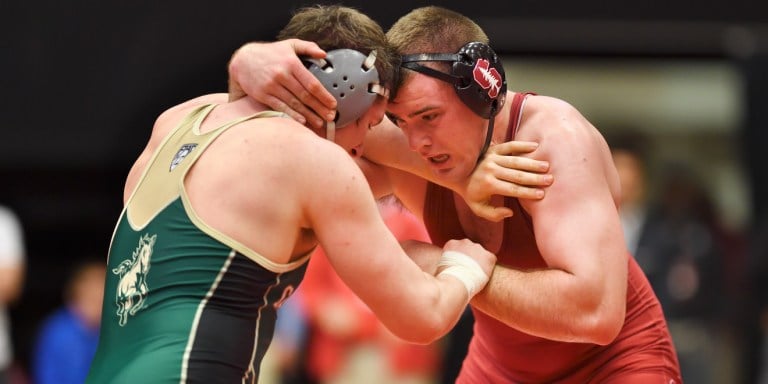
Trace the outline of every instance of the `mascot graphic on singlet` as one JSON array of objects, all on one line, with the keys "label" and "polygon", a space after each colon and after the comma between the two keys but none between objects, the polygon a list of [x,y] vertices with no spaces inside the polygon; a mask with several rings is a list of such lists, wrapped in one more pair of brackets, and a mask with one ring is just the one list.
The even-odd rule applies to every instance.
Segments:
[{"label": "mascot graphic on singlet", "polygon": [[132,257],[121,262],[118,267],[112,270],[113,273],[120,276],[116,291],[116,303],[118,308],[116,313],[119,319],[119,325],[124,326],[128,319],[128,315],[134,316],[144,305],[144,301],[149,290],[146,277],[149,270],[151,257],[156,239],[156,235],[146,234],[139,239],[139,244],[132,254]]}]

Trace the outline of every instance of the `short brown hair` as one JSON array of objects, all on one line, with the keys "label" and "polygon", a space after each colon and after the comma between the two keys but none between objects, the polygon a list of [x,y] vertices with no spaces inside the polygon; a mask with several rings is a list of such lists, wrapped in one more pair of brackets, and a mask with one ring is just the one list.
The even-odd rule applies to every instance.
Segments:
[{"label": "short brown hair", "polygon": [[[489,43],[489,39],[479,25],[469,18],[452,10],[436,6],[425,6],[427,7],[416,8],[396,21],[388,31],[386,35],[389,42],[399,55],[422,53],[454,53],[469,42],[476,42]],[[408,72],[398,68],[398,77],[390,95],[394,96],[396,91],[402,84]],[[429,63],[425,65],[445,70],[439,66],[447,66],[447,64]]]},{"label": "short brown hair", "polygon": [[377,59],[375,63],[381,84],[388,88],[392,86],[395,68],[399,65],[399,57],[388,42],[381,26],[366,15],[353,8],[335,5],[326,6],[317,5],[303,8],[296,11],[291,19],[277,36],[279,40],[294,38],[316,42],[323,49],[327,51],[345,48],[357,50],[367,55],[375,49]]}]

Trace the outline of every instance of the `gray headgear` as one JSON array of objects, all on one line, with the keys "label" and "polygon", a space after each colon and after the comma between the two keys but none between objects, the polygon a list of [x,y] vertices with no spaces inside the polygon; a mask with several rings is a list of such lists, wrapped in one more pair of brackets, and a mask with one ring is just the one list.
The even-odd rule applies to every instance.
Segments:
[{"label": "gray headgear", "polygon": [[327,124],[327,138],[333,142],[335,134],[335,127],[342,127],[355,121],[367,111],[374,102],[378,94],[387,97],[387,89],[382,87],[379,83],[378,72],[374,65],[377,53],[373,51],[367,56],[358,51],[350,49],[338,49],[327,52],[325,59],[305,59],[308,65],[308,69],[317,77],[329,93],[333,95],[337,102],[336,120]]}]

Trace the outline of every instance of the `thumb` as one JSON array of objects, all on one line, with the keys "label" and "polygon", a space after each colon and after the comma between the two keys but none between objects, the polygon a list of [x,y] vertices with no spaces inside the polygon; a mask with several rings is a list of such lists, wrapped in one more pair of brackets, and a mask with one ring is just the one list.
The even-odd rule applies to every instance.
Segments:
[{"label": "thumb", "polygon": [[504,206],[499,207],[495,207],[490,205],[485,205],[480,204],[476,205],[472,205],[472,209],[476,215],[483,218],[494,222],[498,222],[508,217],[510,217],[514,214],[512,210]]}]

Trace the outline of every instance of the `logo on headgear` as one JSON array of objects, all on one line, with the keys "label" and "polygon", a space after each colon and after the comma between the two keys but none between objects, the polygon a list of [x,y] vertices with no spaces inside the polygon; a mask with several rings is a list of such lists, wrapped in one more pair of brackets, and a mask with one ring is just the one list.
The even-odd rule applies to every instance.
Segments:
[{"label": "logo on headgear", "polygon": [[499,95],[502,81],[500,73],[495,68],[491,68],[488,60],[482,58],[477,60],[476,64],[473,70],[474,81],[484,89],[488,89],[488,96],[493,99]]}]

